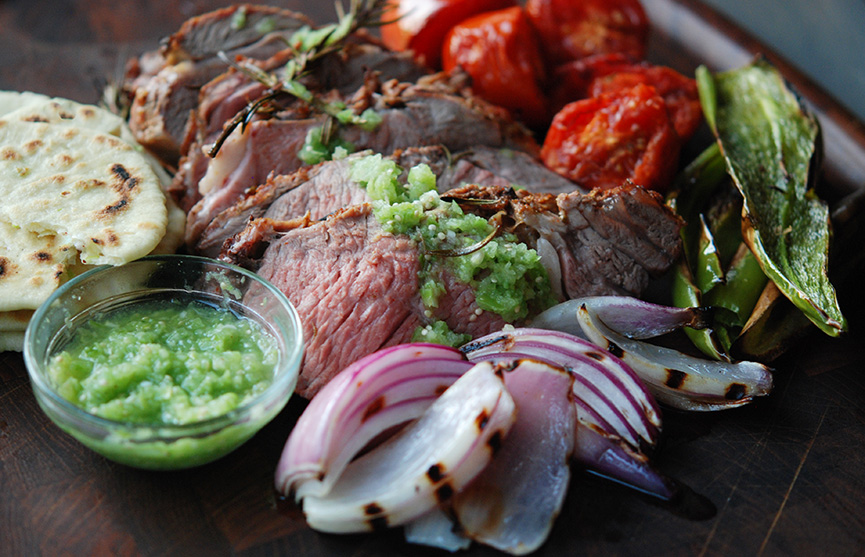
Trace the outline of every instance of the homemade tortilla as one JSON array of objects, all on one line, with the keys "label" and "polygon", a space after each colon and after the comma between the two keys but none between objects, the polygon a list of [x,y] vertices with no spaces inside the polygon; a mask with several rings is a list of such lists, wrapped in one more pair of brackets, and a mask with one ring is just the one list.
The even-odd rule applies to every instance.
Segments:
[{"label": "homemade tortilla", "polygon": [[[171,183],[171,177],[155,158],[138,144],[124,119],[108,110],[94,105],[82,104],[68,99],[56,98],[32,92],[0,91],[0,116],[4,120],[38,123],[47,123],[81,127],[117,137],[130,145],[142,154],[160,181],[163,191],[166,192]],[[185,212],[176,205],[171,197],[166,194],[166,202],[168,214],[168,224],[166,233],[154,252],[159,253],[173,253],[182,245],[186,217]]]},{"label": "homemade tortilla", "polygon": [[82,128],[41,123],[0,120],[0,196],[4,201],[0,206],[0,260],[4,262],[0,280],[0,311],[36,308],[65,278],[66,269],[79,262],[89,265],[107,264],[118,265],[146,255],[157,247],[165,234],[168,222],[165,199],[159,180],[144,157],[130,145],[113,136]]},{"label": "homemade tortilla", "polygon": [[24,331],[0,331],[0,352],[9,351],[23,351]]},{"label": "homemade tortilla", "polygon": [[150,253],[173,253],[182,244],[186,215],[165,192],[172,179],[153,157],[141,148],[122,118],[102,108],[30,92],[0,91],[0,191],[5,201],[0,208],[0,350],[21,350],[25,330],[33,311],[63,282],[97,264],[120,264]]},{"label": "homemade tortilla", "polygon": [[[61,242],[53,235],[40,235],[0,220],[0,311],[12,313],[16,310],[36,309],[58,287],[67,279],[67,271],[77,262],[77,252],[72,245]],[[16,322],[11,315],[6,315],[3,325],[11,325]]]}]

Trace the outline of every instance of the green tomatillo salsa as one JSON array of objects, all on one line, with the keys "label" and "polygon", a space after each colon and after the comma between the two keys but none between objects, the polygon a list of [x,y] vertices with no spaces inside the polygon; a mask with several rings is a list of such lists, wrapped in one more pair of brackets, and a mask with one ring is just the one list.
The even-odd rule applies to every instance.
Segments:
[{"label": "green tomatillo salsa", "polygon": [[240,406],[265,390],[272,382],[279,355],[274,338],[255,322],[222,308],[192,301],[155,300],[116,309],[89,320],[76,329],[74,338],[49,363],[49,378],[61,396],[90,413],[110,420],[147,425],[177,425],[193,423],[222,415]]}]

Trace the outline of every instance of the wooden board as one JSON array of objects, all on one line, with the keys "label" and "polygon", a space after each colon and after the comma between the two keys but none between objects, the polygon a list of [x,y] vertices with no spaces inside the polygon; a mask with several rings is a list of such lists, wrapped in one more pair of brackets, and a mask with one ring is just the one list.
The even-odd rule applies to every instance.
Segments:
[{"label": "wooden board", "polygon": [[[853,284],[840,291],[854,333],[840,341],[813,335],[776,363],[776,392],[750,407],[716,414],[685,414],[665,410],[665,433],[655,461],[660,468],[710,501],[716,512],[701,521],[688,503],[662,506],[648,497],[576,470],[566,505],[540,555],[776,555],[855,554],[865,550],[865,382],[861,347],[862,298]],[[302,405],[297,400],[248,444],[216,463],[185,472],[151,473],[116,465],[86,450],[52,424],[35,403],[20,353],[1,353],[0,358],[0,553],[7,555],[61,554],[178,555],[216,554],[355,555],[438,555],[439,551],[405,545],[400,531],[364,536],[319,535],[307,528],[298,509],[274,494],[272,477],[282,446]],[[226,4],[215,0],[128,2],[0,1],[0,89],[30,90],[95,103],[104,80],[120,73],[127,58],[152,47],[190,16]],[[743,64],[763,47],[712,11],[693,0],[643,0],[654,26],[650,59],[690,73],[699,62],[718,70]],[[826,178],[823,192],[834,202],[865,187],[865,133],[862,126],[816,86],[775,55],[768,53],[819,114],[826,136]],[[280,4],[307,13],[320,23],[332,20],[331,2],[297,0]],[[470,555],[494,555],[492,550],[475,547]]]}]

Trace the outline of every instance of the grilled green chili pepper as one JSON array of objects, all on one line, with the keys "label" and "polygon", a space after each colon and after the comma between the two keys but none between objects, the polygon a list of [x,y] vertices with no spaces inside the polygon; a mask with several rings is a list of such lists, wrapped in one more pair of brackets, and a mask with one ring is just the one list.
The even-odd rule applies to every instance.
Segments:
[{"label": "grilled green chili pepper", "polygon": [[[727,170],[743,199],[742,234],[766,274],[786,297],[804,312],[811,321],[827,334],[836,336],[846,329],[846,322],[837,303],[834,289],[827,276],[830,231],[828,206],[817,197],[812,188],[816,173],[811,166],[818,154],[819,124],[814,116],[808,112],[774,67],[765,59],[757,59],[747,67],[713,76],[713,88],[717,105],[704,107],[727,164]],[[700,79],[697,86],[704,87],[708,80]]]},{"label": "grilled green chili pepper", "polygon": [[689,224],[682,230],[686,262],[677,269],[672,293],[676,305],[710,305],[717,308],[712,329],[688,332],[692,342],[708,355],[725,360],[743,332],[748,336],[740,342],[769,353],[767,342],[778,342],[777,335],[766,326],[777,300],[759,305],[758,301],[764,292],[782,293],[825,333],[835,336],[847,328],[836,300],[835,293],[826,273],[830,232],[827,206],[812,192],[820,150],[818,122],[801,104],[773,66],[761,58],[748,66],[713,76],[705,67],[698,68],[697,81],[705,118],[717,141],[683,171],[668,202]]}]

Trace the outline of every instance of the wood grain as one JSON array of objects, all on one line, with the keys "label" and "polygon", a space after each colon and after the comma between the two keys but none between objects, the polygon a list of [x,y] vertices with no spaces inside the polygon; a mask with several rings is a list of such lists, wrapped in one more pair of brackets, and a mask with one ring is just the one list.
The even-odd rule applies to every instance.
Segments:
[{"label": "wood grain", "polygon": [[[666,409],[664,438],[656,456],[657,466],[710,501],[717,510],[710,519],[697,520],[685,503],[669,506],[576,469],[567,503],[540,555],[801,555],[862,553],[865,548],[865,384],[861,346],[862,297],[854,283],[841,290],[842,304],[853,326],[853,335],[840,341],[813,335],[776,363],[777,386],[773,395],[749,407],[724,413],[687,415]],[[284,441],[303,405],[298,399],[245,446],[218,462],[189,471],[166,473],[146,472],[116,465],[83,448],[48,421],[34,400],[20,354],[2,353],[0,357],[0,552],[4,555],[322,555],[438,555],[442,552],[405,545],[398,530],[368,537],[319,535],[305,526],[299,508],[275,495],[271,478]],[[226,4],[215,0],[114,2],[107,0],[0,0],[0,87],[59,95],[85,102],[97,102],[103,84],[120,73],[128,57],[154,47],[188,17]],[[836,200],[865,186],[865,136],[862,125],[784,61],[707,8],[692,0],[643,0],[655,25],[651,51],[652,60],[689,72],[701,62],[720,70],[763,51],[775,61],[819,113],[826,135],[827,163],[825,191]],[[305,12],[318,22],[330,21],[334,12],[329,1],[272,2]],[[494,555],[490,549],[472,548],[470,555]]]}]

